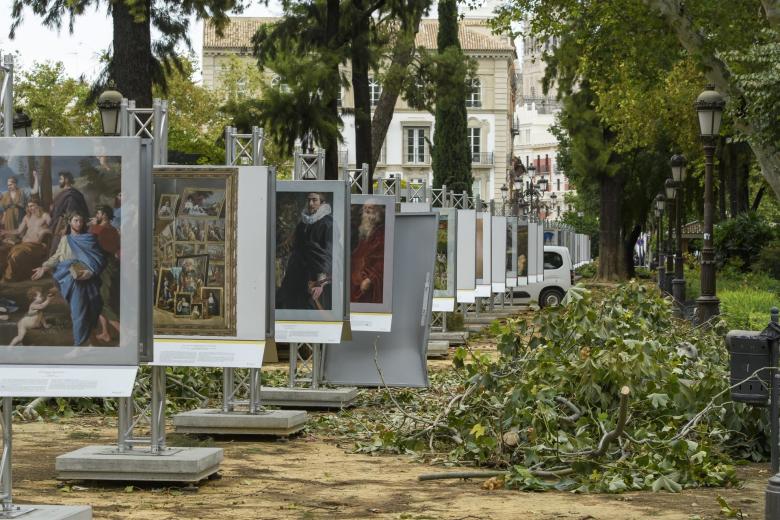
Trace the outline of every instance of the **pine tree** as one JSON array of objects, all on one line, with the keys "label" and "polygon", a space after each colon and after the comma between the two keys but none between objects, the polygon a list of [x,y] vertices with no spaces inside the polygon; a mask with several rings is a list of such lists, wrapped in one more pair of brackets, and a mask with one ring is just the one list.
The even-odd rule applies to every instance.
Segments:
[{"label": "pine tree", "polygon": [[458,17],[456,0],[438,0],[439,26],[437,40],[439,54],[436,58],[435,123],[432,156],[433,181],[435,188],[444,185],[457,192],[466,191],[470,193],[472,185],[471,162],[467,131],[466,93],[466,80],[468,68],[468,61],[461,48],[458,36]]}]

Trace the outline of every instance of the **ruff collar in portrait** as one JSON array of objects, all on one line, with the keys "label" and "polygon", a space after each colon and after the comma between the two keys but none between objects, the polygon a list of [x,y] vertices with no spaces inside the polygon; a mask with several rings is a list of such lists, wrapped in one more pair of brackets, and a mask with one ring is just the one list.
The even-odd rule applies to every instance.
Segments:
[{"label": "ruff collar in portrait", "polygon": [[307,214],[305,208],[302,212],[302,222],[307,225],[310,225],[316,223],[324,217],[331,214],[331,207],[328,203],[323,203],[319,208],[315,214],[311,215]]}]

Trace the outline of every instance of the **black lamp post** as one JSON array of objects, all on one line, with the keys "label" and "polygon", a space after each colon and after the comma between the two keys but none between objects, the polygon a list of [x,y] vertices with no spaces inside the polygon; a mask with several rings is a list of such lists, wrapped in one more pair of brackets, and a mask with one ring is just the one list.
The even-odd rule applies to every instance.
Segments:
[{"label": "black lamp post", "polygon": [[683,155],[677,154],[671,158],[670,163],[672,173],[672,177],[677,187],[676,208],[676,231],[677,243],[675,263],[675,271],[672,283],[672,293],[678,307],[678,312],[681,318],[684,314],[685,296],[686,288],[684,276],[684,262],[682,246],[682,228],[684,216],[685,204],[685,197],[684,182],[686,179],[686,170],[687,160]]},{"label": "black lamp post", "polygon": [[713,240],[713,158],[722,118],[722,112],[725,105],[725,101],[712,85],[708,85],[704,91],[699,95],[695,104],[698,116],[705,158],[705,182],[703,236],[703,246],[701,256],[701,294],[696,301],[698,323],[705,323],[719,314],[719,300],[716,295],[716,282]]},{"label": "black lamp post", "polygon": [[120,136],[122,131],[120,118],[121,104],[123,100],[123,95],[114,89],[110,89],[103,92],[98,98],[97,105],[100,111],[103,135],[108,136]]},{"label": "black lamp post", "polygon": [[665,206],[665,197],[663,193],[659,193],[655,198],[656,210],[656,216],[658,217],[657,230],[657,254],[658,260],[657,264],[658,276],[658,286],[663,292],[665,277],[665,272],[663,248],[662,244],[663,240],[663,234],[662,230],[663,226],[663,214]]},{"label": "black lamp post", "polygon": [[674,275],[674,241],[673,234],[675,221],[674,216],[676,191],[675,182],[671,179],[667,179],[664,186],[665,196],[668,203],[668,239],[666,249],[666,266],[664,284],[664,291],[671,295],[672,293],[672,282]]},{"label": "black lamp post", "polygon": [[15,137],[28,137],[32,135],[32,120],[29,115],[24,112],[20,109],[16,109],[16,112],[13,118],[13,132]]}]

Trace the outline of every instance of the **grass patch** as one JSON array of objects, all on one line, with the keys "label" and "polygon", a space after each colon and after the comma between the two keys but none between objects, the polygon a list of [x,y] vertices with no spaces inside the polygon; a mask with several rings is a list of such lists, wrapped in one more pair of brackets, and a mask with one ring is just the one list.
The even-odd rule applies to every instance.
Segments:
[{"label": "grass patch", "polygon": [[780,305],[780,296],[772,292],[760,289],[742,288],[735,290],[728,289],[717,292],[721,302],[721,313],[730,329],[757,330],[763,330],[769,322],[770,316],[769,312],[772,307]]}]

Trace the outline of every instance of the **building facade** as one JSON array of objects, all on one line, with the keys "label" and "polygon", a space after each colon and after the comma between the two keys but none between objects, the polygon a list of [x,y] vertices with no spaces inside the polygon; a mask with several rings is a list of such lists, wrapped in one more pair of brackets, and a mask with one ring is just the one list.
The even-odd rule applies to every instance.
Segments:
[{"label": "building facade", "polygon": [[[535,172],[535,182],[542,178],[547,180],[547,190],[543,194],[543,201],[548,209],[542,213],[548,218],[556,219],[569,209],[564,199],[567,194],[575,191],[565,174],[558,166],[557,157],[558,144],[557,139],[551,132],[551,128],[556,122],[556,116],[560,109],[560,104],[557,100],[557,88],[553,83],[545,94],[543,88],[543,81],[546,67],[543,57],[544,52],[552,51],[557,44],[555,40],[542,41],[532,36],[526,36],[523,40],[518,102],[516,112],[518,133],[514,143],[514,155],[527,167],[533,164]],[[532,181],[525,175],[524,182],[528,186]]]},{"label": "building facade", "polygon": [[[476,75],[471,81],[471,90],[466,100],[468,115],[468,129],[472,160],[473,192],[485,198],[500,197],[500,189],[505,183],[513,146],[513,124],[516,101],[515,45],[510,37],[492,34],[485,18],[466,18],[459,23],[459,37],[464,53],[476,62]],[[435,132],[434,116],[428,112],[410,108],[400,96],[385,140],[381,145],[380,159],[374,174],[379,177],[396,177],[404,180],[423,179],[432,182],[430,146]],[[221,72],[233,55],[251,61],[251,38],[261,24],[272,23],[274,18],[234,17],[219,37],[210,24],[204,24],[203,55],[203,82],[206,87],[219,88]],[[342,117],[344,124],[342,131],[343,140],[340,161],[355,169],[353,98],[350,88],[343,88],[341,97]],[[417,38],[417,45],[435,51],[438,28],[438,20],[422,20]],[[370,77],[372,105],[378,101],[382,86],[377,78]],[[349,64],[344,71],[349,78]]]}]

